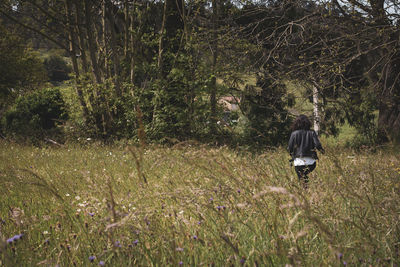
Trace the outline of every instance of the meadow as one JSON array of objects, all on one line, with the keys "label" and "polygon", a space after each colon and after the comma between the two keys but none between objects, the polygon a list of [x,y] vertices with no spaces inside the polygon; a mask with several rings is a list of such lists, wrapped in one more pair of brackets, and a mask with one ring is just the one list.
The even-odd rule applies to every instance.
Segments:
[{"label": "meadow", "polygon": [[320,156],[317,168],[311,175],[309,189],[303,189],[288,161],[289,157],[284,148],[273,149],[256,154],[222,147],[216,148],[186,143],[178,144],[172,147],[120,145],[108,146],[96,144],[38,147],[24,146],[0,140],[0,266],[205,266],[395,266],[400,264],[400,154],[391,148],[356,151],[333,145],[327,145],[325,154]]}]

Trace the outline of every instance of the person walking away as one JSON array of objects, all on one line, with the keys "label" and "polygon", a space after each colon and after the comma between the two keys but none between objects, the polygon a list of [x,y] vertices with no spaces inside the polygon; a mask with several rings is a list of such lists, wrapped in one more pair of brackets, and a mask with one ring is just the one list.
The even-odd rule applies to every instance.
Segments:
[{"label": "person walking away", "polygon": [[316,150],[319,150],[322,154],[325,152],[315,131],[310,129],[311,125],[310,121],[306,115],[299,115],[293,123],[291,127],[292,133],[291,133],[288,145],[288,150],[291,156],[291,161],[293,161],[293,165],[295,166],[295,170],[300,182],[303,184],[304,188],[308,188],[308,180],[309,182],[308,174],[314,170],[316,166],[316,161],[318,158]]}]

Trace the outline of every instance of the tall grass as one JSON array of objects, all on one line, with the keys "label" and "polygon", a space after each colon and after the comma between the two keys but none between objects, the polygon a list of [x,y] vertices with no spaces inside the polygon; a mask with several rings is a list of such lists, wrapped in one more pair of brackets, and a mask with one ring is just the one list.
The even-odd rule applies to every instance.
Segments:
[{"label": "tall grass", "polygon": [[399,264],[400,234],[400,155],[393,151],[380,151],[373,154],[328,148],[326,154],[322,155],[316,170],[311,175],[309,189],[305,191],[298,182],[293,169],[289,166],[287,154],[282,148],[257,155],[222,148],[218,149],[184,144],[169,148],[157,147],[137,148],[91,145],[86,147],[36,148],[1,142],[0,150],[0,265],[9,266],[73,266],[101,265],[112,266],[177,266],[181,265],[234,266],[339,266],[343,265],[384,266]]}]

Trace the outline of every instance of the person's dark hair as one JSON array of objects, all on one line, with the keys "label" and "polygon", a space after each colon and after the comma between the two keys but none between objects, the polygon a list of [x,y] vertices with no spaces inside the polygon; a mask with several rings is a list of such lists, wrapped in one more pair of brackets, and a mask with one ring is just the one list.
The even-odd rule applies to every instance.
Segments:
[{"label": "person's dark hair", "polygon": [[311,123],[307,116],[302,114],[303,115],[300,115],[296,118],[291,127],[292,132],[293,131],[298,130],[310,130],[311,124]]}]

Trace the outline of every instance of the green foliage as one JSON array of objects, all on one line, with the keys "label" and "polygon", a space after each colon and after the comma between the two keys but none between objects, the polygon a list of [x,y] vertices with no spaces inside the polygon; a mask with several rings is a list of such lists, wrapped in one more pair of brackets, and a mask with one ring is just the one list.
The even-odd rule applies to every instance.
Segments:
[{"label": "green foliage", "polygon": [[85,137],[96,138],[104,140],[108,139],[129,138],[135,137],[137,126],[137,108],[138,102],[137,96],[132,93],[138,89],[130,84],[123,84],[121,87],[123,92],[120,96],[116,96],[115,85],[111,79],[106,80],[103,84],[94,84],[84,79],[80,81],[80,87],[83,93],[88,109],[85,120],[87,121],[82,120],[83,114],[78,106],[73,106],[76,101],[76,96],[71,92],[72,88],[67,88],[66,96],[68,100],[69,105],[73,107],[73,113],[69,122],[71,127],[67,132],[68,138],[80,138]]},{"label": "green foliage", "polygon": [[161,80],[156,84],[155,93],[153,100],[154,108],[154,115],[153,120],[154,127],[152,127],[153,132],[152,136],[157,139],[168,138],[173,138],[182,139],[188,137],[190,134],[190,103],[186,97],[190,89],[188,85],[188,81],[183,69],[173,68],[165,80]]},{"label": "green foliage", "polygon": [[15,34],[6,29],[0,24],[0,83],[0,101],[3,102],[6,97],[13,97],[17,96],[21,93],[29,91],[37,87],[46,81],[46,73],[44,69],[43,64],[37,53],[25,47],[21,39]]},{"label": "green foliage", "polygon": [[1,19],[0,22],[0,102],[0,117],[3,117],[6,109],[13,104],[16,97],[41,86],[47,79],[43,64],[37,53],[25,47],[21,39],[15,34],[11,32],[1,25]]},{"label": "green foliage", "polygon": [[377,136],[376,113],[377,107],[377,99],[375,93],[366,89],[364,89],[352,94],[346,99],[346,103],[343,104],[346,114],[346,118],[350,125],[354,126],[357,130],[360,135],[366,140],[368,144],[373,144],[378,141]]},{"label": "green foliage", "polygon": [[368,136],[357,133],[352,139],[345,142],[346,146],[353,149],[358,150],[366,149],[375,150],[377,145],[377,132],[376,128],[373,132],[368,134]]},{"label": "green foliage", "polygon": [[[37,48],[57,45],[68,53],[75,47],[82,57],[77,58],[78,68],[88,72],[77,76],[77,92],[83,91],[84,96],[77,101],[82,109],[74,113],[71,124],[80,126],[80,134],[103,138],[136,138],[138,109],[143,111],[143,123],[150,140],[155,141],[173,138],[181,140],[195,139],[213,142],[219,138],[229,139],[229,132],[235,132],[243,142],[255,145],[276,145],[285,141],[289,120],[287,109],[295,105],[294,96],[299,97],[299,91],[289,95],[281,85],[284,81],[305,83],[309,90],[303,98],[312,98],[311,86],[315,86],[319,91],[323,133],[337,136],[339,125],[347,121],[371,144],[376,141],[375,116],[379,107],[379,135],[387,135],[387,140],[397,138],[399,131],[399,47],[398,29],[394,16],[389,15],[388,6],[373,5],[370,0],[346,4],[339,0],[329,3],[304,0],[294,1],[245,1],[239,5],[230,0],[210,1],[126,1],[120,5],[118,1],[107,1],[107,9],[93,1],[51,2],[45,1],[7,1],[0,6],[3,20],[0,30],[0,116],[16,97],[39,86],[46,79],[42,64],[35,53],[26,49],[25,44],[30,42]],[[261,78],[260,90],[253,91],[246,89],[242,103],[245,118],[238,127],[234,125],[215,126],[215,122],[222,118],[221,110],[215,111],[215,103],[219,96],[240,95],[245,83],[243,77],[252,73],[266,73],[270,76]],[[70,68],[60,56],[49,56],[44,63],[52,84],[68,80]],[[216,84],[209,81],[222,81],[223,90],[214,91]],[[61,23],[57,18],[69,13]],[[24,24],[29,31],[21,30]]]},{"label": "green foliage", "polygon": [[38,90],[18,98],[13,106],[6,112],[2,122],[4,130],[8,135],[18,136],[35,139],[36,138],[41,138],[47,134],[53,133],[57,125],[65,121],[68,117],[68,116],[65,104],[60,92],[57,88],[51,88],[47,89]]},{"label": "green foliage", "polygon": [[241,103],[242,109],[247,120],[246,121],[243,134],[246,141],[252,145],[260,146],[271,145],[276,145],[285,143],[289,134],[289,126],[291,122],[288,115],[287,105],[289,101],[286,98],[286,85],[278,83],[273,83],[270,74],[266,73],[264,75],[257,78],[257,84],[258,88],[249,86],[246,89]]},{"label": "green foliage", "polygon": [[61,82],[70,79],[69,74],[70,74],[72,69],[62,57],[58,55],[50,55],[49,57],[44,60],[44,65],[47,71],[47,72],[49,79],[53,84]]}]

